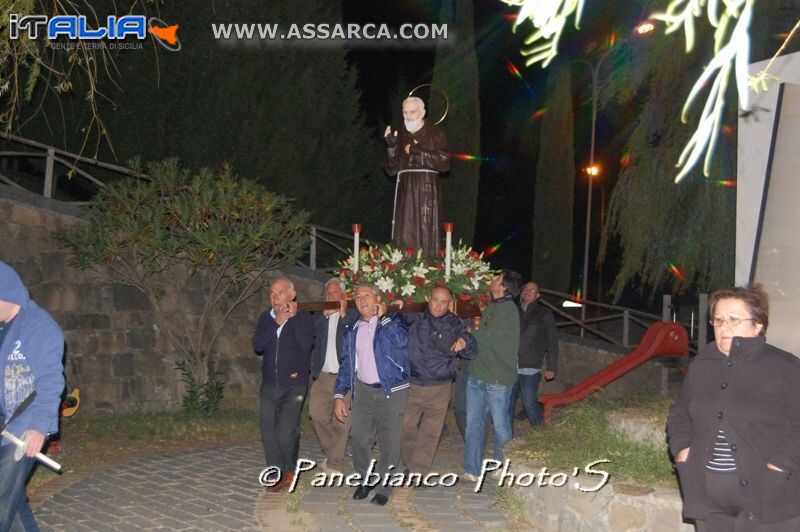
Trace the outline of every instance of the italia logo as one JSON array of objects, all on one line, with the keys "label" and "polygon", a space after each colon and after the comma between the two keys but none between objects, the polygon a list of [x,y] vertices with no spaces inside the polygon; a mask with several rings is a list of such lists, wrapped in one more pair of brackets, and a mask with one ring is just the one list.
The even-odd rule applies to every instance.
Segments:
[{"label": "italia logo", "polygon": [[29,39],[33,40],[38,38],[42,29],[48,40],[53,41],[62,36],[72,40],[99,40],[103,39],[122,40],[130,37],[140,40],[146,40],[148,32],[160,44],[169,51],[177,51],[181,49],[181,44],[177,36],[178,25],[168,25],[161,20],[155,17],[146,18],[138,15],[128,15],[119,17],[112,15],[107,16],[105,26],[92,27],[85,15],[61,15],[50,17],[43,15],[35,15],[21,16],[17,14],[9,14],[9,39],[19,39],[22,31],[26,32]]}]

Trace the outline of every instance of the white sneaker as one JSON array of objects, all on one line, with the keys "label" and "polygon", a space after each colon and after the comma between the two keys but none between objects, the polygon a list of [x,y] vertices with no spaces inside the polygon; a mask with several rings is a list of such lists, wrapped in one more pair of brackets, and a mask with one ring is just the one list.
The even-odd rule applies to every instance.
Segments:
[{"label": "white sneaker", "polygon": [[460,475],[460,478],[465,480],[469,482],[473,482],[477,483],[479,479],[476,476],[469,473],[464,473]]}]

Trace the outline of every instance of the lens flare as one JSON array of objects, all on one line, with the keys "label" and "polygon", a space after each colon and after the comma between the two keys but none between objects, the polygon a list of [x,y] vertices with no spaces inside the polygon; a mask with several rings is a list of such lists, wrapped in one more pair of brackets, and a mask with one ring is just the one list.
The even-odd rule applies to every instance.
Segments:
[{"label": "lens flare", "polygon": [[471,162],[480,161],[494,163],[502,162],[500,158],[492,157],[482,157],[474,155],[462,153],[450,153],[451,157],[458,160]]},{"label": "lens flare", "polygon": [[524,81],[524,79],[519,70],[514,63],[510,60],[506,60],[506,67],[509,73],[520,79]]},{"label": "lens flare", "polygon": [[538,120],[542,118],[546,113],[548,108],[544,107],[537,110],[533,113],[532,117],[534,120]]},{"label": "lens flare", "polygon": [[671,274],[677,278],[681,283],[686,281],[685,277],[679,268],[675,264],[670,261],[667,261],[667,265],[669,270]]},{"label": "lens flare", "polygon": [[734,180],[709,180],[708,182],[711,184],[728,187],[736,187],[738,183]]}]

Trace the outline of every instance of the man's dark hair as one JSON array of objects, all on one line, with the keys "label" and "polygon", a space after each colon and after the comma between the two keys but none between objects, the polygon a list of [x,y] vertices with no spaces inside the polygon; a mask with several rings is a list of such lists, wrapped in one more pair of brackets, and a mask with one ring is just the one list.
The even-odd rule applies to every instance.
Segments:
[{"label": "man's dark hair", "polygon": [[506,290],[506,294],[510,295],[514,298],[518,297],[522,286],[522,278],[520,274],[512,270],[504,270],[501,272],[503,277],[502,284]]}]

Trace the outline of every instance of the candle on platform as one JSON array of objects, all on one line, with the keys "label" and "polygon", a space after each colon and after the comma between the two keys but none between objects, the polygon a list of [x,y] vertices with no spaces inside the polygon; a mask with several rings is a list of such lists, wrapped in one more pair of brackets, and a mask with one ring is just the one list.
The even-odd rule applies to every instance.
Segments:
[{"label": "candle on platform", "polygon": [[355,223],[350,226],[354,235],[354,239],[353,248],[354,252],[353,273],[356,273],[359,269],[359,254],[360,240],[361,224]]},{"label": "candle on platform", "polygon": [[452,233],[455,225],[451,222],[444,223],[444,228],[446,235],[445,263],[445,279],[449,279],[451,270],[452,254]]}]

